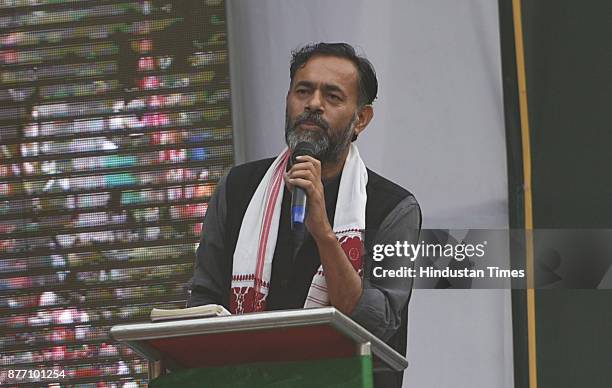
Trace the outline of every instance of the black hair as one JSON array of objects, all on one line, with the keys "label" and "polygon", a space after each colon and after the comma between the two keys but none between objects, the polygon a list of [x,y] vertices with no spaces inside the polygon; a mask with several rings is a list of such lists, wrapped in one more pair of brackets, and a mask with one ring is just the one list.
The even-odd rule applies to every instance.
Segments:
[{"label": "black hair", "polygon": [[348,59],[356,66],[358,73],[358,89],[359,93],[358,100],[358,105],[361,106],[372,103],[377,96],[378,84],[375,71],[371,62],[364,57],[358,55],[353,47],[346,43],[330,43],[320,42],[306,45],[298,49],[292,51],[292,58],[290,64],[290,79],[292,83],[297,70],[304,66],[309,59],[316,55],[325,55]]}]

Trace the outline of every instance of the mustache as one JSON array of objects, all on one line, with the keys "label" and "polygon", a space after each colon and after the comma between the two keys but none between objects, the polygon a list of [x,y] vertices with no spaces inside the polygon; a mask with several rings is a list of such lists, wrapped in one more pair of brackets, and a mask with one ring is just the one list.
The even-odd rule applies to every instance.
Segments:
[{"label": "mustache", "polygon": [[311,122],[320,127],[326,131],[330,128],[328,123],[322,118],[320,114],[308,112],[304,112],[298,116],[295,120],[293,127],[297,127],[297,126],[306,122]]}]

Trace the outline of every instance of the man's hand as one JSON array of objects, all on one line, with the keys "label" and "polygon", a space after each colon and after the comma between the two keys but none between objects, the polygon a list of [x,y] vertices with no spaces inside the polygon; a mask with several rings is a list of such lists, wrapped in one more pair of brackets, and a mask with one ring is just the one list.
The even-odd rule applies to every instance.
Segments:
[{"label": "man's hand", "polygon": [[306,226],[313,238],[317,242],[331,237],[335,237],[326,212],[324,191],[321,176],[321,165],[320,161],[310,156],[296,156],[296,162],[285,175],[285,182],[289,190],[292,191],[294,186],[300,187],[306,192],[308,199],[307,205],[308,207],[307,211]]},{"label": "man's hand", "polygon": [[309,156],[298,156],[295,163],[285,176],[285,181],[290,191],[295,185],[302,188],[307,192],[308,199],[306,225],[317,246],[324,271],[331,304],[342,312],[348,315],[353,311],[362,293],[361,279],[346,256],[335,235],[328,219],[325,204],[324,190],[321,179],[321,162]]}]

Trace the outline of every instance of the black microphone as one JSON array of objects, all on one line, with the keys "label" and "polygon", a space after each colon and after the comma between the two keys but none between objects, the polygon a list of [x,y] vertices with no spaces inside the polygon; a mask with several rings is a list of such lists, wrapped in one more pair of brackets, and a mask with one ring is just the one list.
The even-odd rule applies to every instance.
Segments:
[{"label": "black microphone", "polygon": [[[297,250],[305,238],[305,226],[307,203],[307,196],[305,190],[297,186],[294,186],[292,191],[291,206],[291,227],[294,239],[294,246]],[[296,146],[292,153],[291,165],[297,163],[296,158],[298,156],[303,156],[307,155],[315,157],[315,148],[311,143],[305,142],[299,142]]]}]

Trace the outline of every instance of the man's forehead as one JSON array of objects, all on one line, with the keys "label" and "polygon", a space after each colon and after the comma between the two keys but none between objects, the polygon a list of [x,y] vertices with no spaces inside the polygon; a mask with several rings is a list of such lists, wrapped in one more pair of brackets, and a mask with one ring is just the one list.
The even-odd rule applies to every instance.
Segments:
[{"label": "man's forehead", "polygon": [[336,85],[344,89],[348,92],[357,92],[357,69],[354,63],[348,59],[334,56],[322,55],[316,55],[311,58],[301,67],[296,72],[293,81],[294,84],[300,81],[306,81],[317,84],[321,84]]}]

